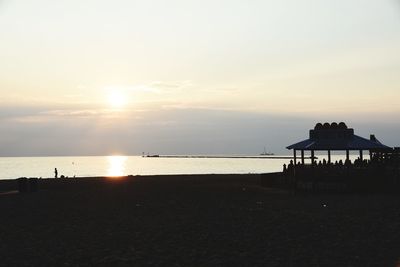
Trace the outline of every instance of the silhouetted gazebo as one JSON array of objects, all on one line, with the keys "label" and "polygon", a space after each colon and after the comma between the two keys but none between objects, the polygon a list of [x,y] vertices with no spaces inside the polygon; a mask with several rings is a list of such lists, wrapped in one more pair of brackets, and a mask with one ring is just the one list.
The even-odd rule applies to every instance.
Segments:
[{"label": "silhouetted gazebo", "polygon": [[295,165],[297,162],[297,151],[301,151],[301,161],[304,165],[304,151],[311,151],[311,159],[313,163],[315,159],[315,151],[328,151],[328,162],[331,163],[331,151],[346,151],[346,160],[349,160],[349,151],[359,151],[361,160],[363,160],[363,151],[367,149],[370,153],[370,157],[375,152],[377,153],[391,150],[391,148],[383,144],[376,139],[374,135],[370,135],[370,139],[363,138],[354,134],[354,129],[347,127],[345,123],[341,122],[338,124],[334,122],[330,124],[328,123],[320,124],[322,123],[317,123],[314,129],[310,130],[309,135],[309,139],[296,143],[287,147],[289,150],[293,149],[294,161]]}]

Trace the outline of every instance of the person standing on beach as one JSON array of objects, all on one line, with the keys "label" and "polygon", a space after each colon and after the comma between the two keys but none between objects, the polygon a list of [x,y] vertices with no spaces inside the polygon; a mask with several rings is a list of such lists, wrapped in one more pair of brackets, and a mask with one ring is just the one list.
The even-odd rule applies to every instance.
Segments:
[{"label": "person standing on beach", "polygon": [[58,171],[56,167],[54,171],[55,175],[55,178],[58,178]]}]

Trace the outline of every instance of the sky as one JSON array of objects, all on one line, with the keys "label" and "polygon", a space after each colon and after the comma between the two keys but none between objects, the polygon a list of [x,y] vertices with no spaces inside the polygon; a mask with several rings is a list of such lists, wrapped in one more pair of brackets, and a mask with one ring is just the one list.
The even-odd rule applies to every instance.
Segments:
[{"label": "sky", "polygon": [[367,137],[372,132],[384,143],[390,146],[400,146],[400,104],[400,0],[284,0],[280,1],[258,0],[247,1],[227,0],[200,1],[180,0],[113,0],[76,0],[62,1],[40,0],[0,0],[0,156],[106,155],[113,154],[136,155],[145,152],[161,154],[259,154],[265,149],[280,154],[289,152],[284,147],[308,137],[308,131],[318,122],[344,121],[360,135]]}]

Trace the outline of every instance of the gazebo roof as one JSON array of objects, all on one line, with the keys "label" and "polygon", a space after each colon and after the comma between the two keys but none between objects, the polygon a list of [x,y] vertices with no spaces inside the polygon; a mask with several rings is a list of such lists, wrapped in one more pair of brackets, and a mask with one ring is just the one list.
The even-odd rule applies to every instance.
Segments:
[{"label": "gazebo roof", "polygon": [[383,144],[376,139],[374,135],[371,135],[370,139],[368,139],[355,135],[353,129],[349,128],[342,122],[338,124],[334,123],[331,124],[327,123],[323,124],[319,123],[316,125],[314,129],[310,130],[310,138],[306,140],[296,143],[287,147],[287,149],[304,150],[386,150],[391,148]]}]

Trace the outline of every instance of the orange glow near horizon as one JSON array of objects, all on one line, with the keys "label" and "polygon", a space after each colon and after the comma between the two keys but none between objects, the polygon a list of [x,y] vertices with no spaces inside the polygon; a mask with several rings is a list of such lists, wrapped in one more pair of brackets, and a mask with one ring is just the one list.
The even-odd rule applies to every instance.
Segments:
[{"label": "orange glow near horizon", "polygon": [[109,156],[107,157],[108,165],[107,176],[112,177],[118,177],[126,175],[125,172],[125,170],[127,158],[126,156]]}]

